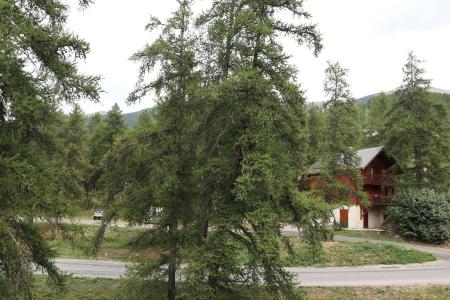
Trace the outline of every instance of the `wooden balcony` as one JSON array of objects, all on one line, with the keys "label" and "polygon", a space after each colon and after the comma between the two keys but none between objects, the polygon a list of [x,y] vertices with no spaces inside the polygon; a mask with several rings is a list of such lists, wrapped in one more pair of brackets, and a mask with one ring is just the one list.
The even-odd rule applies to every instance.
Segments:
[{"label": "wooden balcony", "polygon": [[364,176],[364,184],[371,185],[379,185],[392,186],[393,184],[393,176],[389,175],[375,174],[369,174]]},{"label": "wooden balcony", "polygon": [[373,195],[368,195],[369,201],[369,203],[373,206],[384,206],[391,205],[392,203],[392,196]]}]

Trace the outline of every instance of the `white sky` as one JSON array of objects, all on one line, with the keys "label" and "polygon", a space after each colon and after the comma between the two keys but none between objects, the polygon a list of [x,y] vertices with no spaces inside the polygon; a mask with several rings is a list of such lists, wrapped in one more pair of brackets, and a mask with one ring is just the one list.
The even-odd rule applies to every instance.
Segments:
[{"label": "white sky", "polygon": [[[369,94],[395,89],[401,82],[401,69],[410,50],[414,50],[419,58],[424,60],[428,78],[432,79],[432,86],[444,89],[450,89],[450,0],[306,0],[305,5],[323,35],[324,48],[317,59],[306,47],[301,48],[290,42],[285,44],[286,51],[292,55],[291,61],[299,70],[298,80],[304,90],[308,101],[320,101],[324,98],[322,89],[326,60],[339,60],[342,65],[350,70],[349,81],[354,96],[358,98]],[[176,7],[176,0],[131,0],[125,1],[98,0],[85,11],[73,8],[69,17],[68,28],[90,43],[91,50],[86,61],[79,64],[82,72],[102,76],[101,86],[103,91],[100,104],[85,101],[80,104],[86,113],[108,110],[116,101],[124,112],[136,111],[154,105],[151,96],[136,105],[128,106],[124,101],[133,87],[137,77],[137,65],[128,60],[130,56],[152,40],[153,36],[144,30],[151,14],[164,20]],[[208,6],[209,0],[197,0],[199,8]]]}]

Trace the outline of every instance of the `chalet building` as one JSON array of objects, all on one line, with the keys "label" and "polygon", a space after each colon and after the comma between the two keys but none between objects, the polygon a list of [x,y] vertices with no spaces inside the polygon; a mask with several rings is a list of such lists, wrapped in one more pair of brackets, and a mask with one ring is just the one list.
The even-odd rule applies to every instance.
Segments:
[{"label": "chalet building", "polygon": [[[371,148],[358,150],[357,155],[360,159],[360,163],[359,168],[363,177],[364,186],[363,187],[364,192],[368,195],[369,205],[365,207],[361,206],[358,198],[350,199],[353,205],[344,206],[334,210],[333,212],[336,222],[340,223],[342,227],[352,229],[379,228],[386,218],[385,211],[386,206],[390,205],[392,197],[394,193],[393,176],[399,174],[400,169],[396,161],[386,153],[382,146]],[[320,172],[322,163],[318,161],[310,167],[308,174],[309,178],[308,183],[310,188],[314,185],[315,179]],[[350,178],[340,178],[343,183],[350,183]]]}]

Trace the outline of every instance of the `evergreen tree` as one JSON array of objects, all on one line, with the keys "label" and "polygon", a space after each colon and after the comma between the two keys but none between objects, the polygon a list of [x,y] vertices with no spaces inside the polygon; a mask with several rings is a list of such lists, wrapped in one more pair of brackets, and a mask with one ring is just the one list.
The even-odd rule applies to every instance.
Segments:
[{"label": "evergreen tree", "polygon": [[321,158],[323,154],[325,141],[325,129],[326,111],[322,110],[320,106],[315,104],[311,104],[308,108],[308,117],[307,121],[308,133],[308,165],[311,165]]},{"label": "evergreen tree", "polygon": [[[264,284],[268,290],[292,296],[292,275],[282,267],[280,256],[282,246],[291,249],[288,239],[281,235],[282,225],[291,222],[298,224],[316,222],[320,214],[309,214],[314,206],[299,195],[297,177],[306,166],[306,142],[304,100],[295,79],[295,69],[287,64],[287,58],[276,38],[279,33],[293,36],[298,43],[311,45],[317,54],[321,47],[320,36],[314,25],[285,23],[277,18],[278,13],[289,12],[300,19],[310,17],[303,9],[301,1],[276,1],[272,2],[228,0],[215,1],[209,10],[198,19],[197,25],[204,29],[200,49],[195,48],[196,38],[190,25],[190,1],[179,0],[179,8],[162,27],[161,36],[133,58],[142,62],[138,85],[128,100],[134,102],[154,90],[158,96],[158,113],[154,122],[144,122],[120,142],[106,159],[108,191],[106,206],[111,208],[95,242],[98,247],[108,221],[120,214],[132,223],[153,224],[136,242],[137,246],[158,246],[161,251],[159,259],[136,268],[130,275],[141,280],[150,278],[168,280],[168,299],[175,298],[175,277],[179,263],[183,260],[187,266],[182,270],[188,298],[213,298],[217,292],[231,289],[237,284]],[[158,69],[157,79],[147,83],[147,73]],[[154,18],[147,28],[154,29],[162,23]],[[328,208],[313,211],[329,213]]]},{"label": "evergreen tree", "polygon": [[78,202],[79,206],[82,207],[84,203],[82,202],[85,198],[84,190],[85,182],[85,171],[88,166],[88,163],[86,157],[86,142],[87,138],[85,118],[83,113],[79,105],[75,104],[73,109],[68,117],[64,127],[63,138],[63,142],[66,154],[66,160],[70,173],[73,178],[73,184],[70,189],[71,191],[72,199]]},{"label": "evergreen tree", "polygon": [[375,146],[384,145],[385,141],[384,141],[382,133],[386,126],[386,122],[387,114],[392,108],[392,97],[389,96],[383,93],[374,97],[368,102],[368,115],[367,134],[366,138],[367,146]]},{"label": "evergreen tree", "polygon": [[0,286],[3,298],[31,298],[32,274],[36,266],[49,274],[49,281],[61,286],[64,279],[50,259],[55,255],[33,225],[34,218],[53,218],[67,214],[70,206],[65,195],[64,183],[68,177],[60,148],[57,142],[55,132],[51,130],[58,122],[58,105],[63,101],[73,102],[81,98],[98,99],[98,78],[79,74],[76,65],[77,60],[84,58],[89,50],[88,44],[64,29],[68,7],[61,1],[34,0],[24,1],[5,0],[0,2],[0,186]]},{"label": "evergreen tree", "polygon": [[[105,180],[107,184],[108,196],[106,205],[112,208],[106,221],[121,213],[130,223],[153,224],[151,228],[136,241],[137,245],[154,246],[161,250],[159,259],[142,265],[137,269],[138,277],[143,278],[161,279],[167,281],[167,299],[176,299],[176,276],[186,248],[190,241],[192,225],[195,220],[192,212],[195,202],[195,189],[193,168],[195,151],[195,140],[193,136],[193,125],[191,120],[195,118],[192,108],[198,86],[198,77],[195,72],[195,40],[191,32],[191,0],[178,0],[178,9],[164,25],[154,17],[147,28],[153,31],[161,28],[161,33],[155,41],[133,56],[133,60],[141,62],[140,76],[136,88],[129,96],[129,102],[138,101],[151,91],[155,91],[158,96],[157,115],[154,123],[144,122],[149,127],[139,126],[117,146],[117,151],[112,152],[107,158]],[[149,83],[146,74],[153,71],[159,72],[157,78]],[[105,126],[113,128],[113,117]],[[102,238],[102,230],[97,239],[97,246]]]},{"label": "evergreen tree", "polygon": [[102,143],[107,149],[111,149],[115,141],[118,137],[124,133],[126,126],[122,113],[116,102],[108,112],[105,119],[105,126],[103,135],[102,139]]},{"label": "evergreen tree", "polygon": [[[362,192],[362,177],[359,168],[359,159],[356,154],[355,145],[358,145],[360,134],[356,119],[356,113],[354,100],[351,95],[347,78],[348,70],[344,68],[337,62],[334,63],[328,62],[328,66],[325,72],[324,91],[329,100],[325,103],[327,108],[325,156],[321,161],[321,175],[315,188],[316,192],[320,194],[326,202],[338,204],[348,203],[351,198],[356,197],[365,202],[367,198],[364,192]],[[350,182],[344,182],[343,178],[348,178]]]},{"label": "evergreen tree", "polygon": [[98,113],[93,114],[88,120],[87,127],[87,132],[89,136],[90,140],[91,139],[94,133],[94,132],[102,121],[103,121],[100,113],[96,112]]},{"label": "evergreen tree", "polygon": [[[258,1],[218,0],[196,20],[206,37],[202,41],[202,68],[207,86],[205,117],[202,133],[201,172],[203,211],[199,218],[199,227],[203,237],[195,251],[191,251],[190,263],[186,270],[187,284],[195,297],[214,298],[216,291],[231,289],[236,281],[244,284],[261,283],[271,292],[282,292],[292,297],[292,276],[281,267],[280,252],[283,246],[289,247],[289,242],[280,234],[284,222],[302,223],[307,211],[299,196],[297,178],[306,165],[306,141],[304,99],[295,79],[295,69],[287,63],[287,57],[276,36],[287,35],[296,40],[299,45],[306,44],[312,47],[317,54],[321,48],[321,39],[315,25],[296,22],[310,18],[304,10],[301,1]],[[277,16],[284,13],[294,15],[294,20],[288,23]]]},{"label": "evergreen tree", "polygon": [[422,61],[417,58],[411,51],[403,68],[403,83],[397,91],[398,100],[388,114],[384,135],[389,152],[398,159],[405,172],[405,184],[409,187],[423,187],[448,189],[450,170],[450,145],[449,114],[448,107],[433,100],[429,92],[430,80],[424,78],[425,71],[421,66]]},{"label": "evergreen tree", "polygon": [[86,194],[84,207],[87,208],[88,206],[99,205],[99,201],[95,201],[101,196],[101,187],[102,183],[100,180],[104,171],[104,161],[105,157],[113,148],[114,143],[123,135],[126,129],[126,125],[121,111],[118,105],[114,104],[112,108],[108,111],[104,121],[99,114],[94,115],[88,124],[88,129],[90,132],[90,137],[88,140],[88,145],[87,154],[89,164],[85,170],[86,177],[85,188],[85,194]]}]

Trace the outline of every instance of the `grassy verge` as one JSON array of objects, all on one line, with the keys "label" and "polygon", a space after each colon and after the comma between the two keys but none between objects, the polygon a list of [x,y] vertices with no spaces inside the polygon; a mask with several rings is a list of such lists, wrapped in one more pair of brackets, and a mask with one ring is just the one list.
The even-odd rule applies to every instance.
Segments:
[{"label": "grassy verge", "polygon": [[311,287],[305,288],[308,299],[322,300],[329,299],[335,299],[370,300],[376,299],[379,300],[404,300],[415,299],[442,300],[450,298],[450,285],[417,285],[415,286],[395,286],[373,287]]},{"label": "grassy verge", "polygon": [[47,285],[46,277],[42,276],[35,276],[35,283],[33,291],[33,298],[39,300],[79,300],[100,300],[113,299],[120,282],[120,280],[110,279],[104,279],[98,278],[94,279],[76,278],[68,278],[66,282],[66,287],[64,291],[60,292]]},{"label": "grassy verge", "polygon": [[339,231],[335,231],[335,235],[351,237],[363,238],[368,239],[379,240],[395,242],[403,242],[403,240],[396,236],[388,234],[381,232],[367,231],[345,230],[341,230]]},{"label": "grassy verge", "polygon": [[[323,244],[323,251],[314,256],[312,255],[307,246],[296,238],[292,238],[292,242],[295,250],[293,255],[288,255],[286,252],[282,253],[285,266],[311,266],[320,267],[343,266],[353,266],[383,264],[397,264],[420,263],[436,260],[433,255],[392,245],[382,244],[338,242],[327,242]],[[136,261],[140,258],[156,258],[158,255],[158,250],[150,248],[143,250],[132,249],[130,242],[143,232],[143,229],[111,227],[106,230],[105,238],[97,259],[107,259],[125,261]],[[95,225],[73,225],[76,233],[72,241],[63,238],[59,235],[52,237],[50,226],[42,224],[40,227],[40,231],[47,239],[52,248],[56,250],[58,257],[65,258],[89,258],[87,251],[91,246],[93,237],[94,237],[99,227]]]},{"label": "grassy verge", "polygon": [[357,266],[366,265],[389,264],[397,264],[420,263],[432,261],[437,259],[431,254],[392,245],[384,244],[373,244],[365,242],[358,243],[342,242],[327,242],[323,244],[323,251],[313,258],[310,252],[305,245],[298,242],[298,240],[293,240],[296,250],[294,255],[284,257],[286,266],[303,266],[326,267]]},{"label": "grassy verge", "polygon": [[[133,261],[137,260],[142,256],[149,258],[154,257],[156,251],[152,249],[146,250],[133,250],[130,242],[144,231],[141,229],[131,228],[109,227],[106,230],[104,239],[99,253],[97,259],[115,260],[124,261]],[[57,252],[57,256],[63,258],[76,258],[81,259],[90,258],[88,252],[92,245],[92,241],[99,227],[96,225],[70,225],[74,231],[72,240],[62,238],[61,234],[52,235],[49,225],[40,224],[40,231],[47,240],[51,247]]]},{"label": "grassy verge", "polygon": [[[304,293],[307,299],[353,299],[358,300],[381,299],[391,300],[404,299],[450,299],[450,285],[419,285],[417,286],[373,287],[307,287],[298,289],[298,293]],[[89,300],[120,299],[119,288],[121,281],[109,279],[92,279],[70,278],[67,282],[67,289],[62,293],[58,293],[47,286],[45,277],[36,277],[36,284],[34,290],[34,298],[38,300],[48,299],[53,300],[59,299],[64,300]],[[247,292],[243,290],[241,294],[225,295],[221,296],[220,299],[249,299],[268,300],[273,298],[260,290],[258,291]],[[161,300],[165,295],[162,291]]]}]

